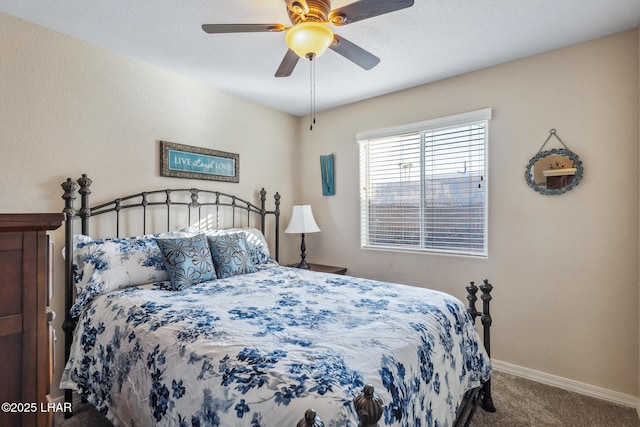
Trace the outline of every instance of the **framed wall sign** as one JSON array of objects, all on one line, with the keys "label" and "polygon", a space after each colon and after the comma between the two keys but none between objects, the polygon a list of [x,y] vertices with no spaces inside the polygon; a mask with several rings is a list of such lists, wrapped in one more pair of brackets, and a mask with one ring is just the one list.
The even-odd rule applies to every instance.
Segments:
[{"label": "framed wall sign", "polygon": [[199,179],[221,181],[239,183],[239,155],[210,149],[168,142],[164,141],[160,141],[161,176],[195,179]]}]

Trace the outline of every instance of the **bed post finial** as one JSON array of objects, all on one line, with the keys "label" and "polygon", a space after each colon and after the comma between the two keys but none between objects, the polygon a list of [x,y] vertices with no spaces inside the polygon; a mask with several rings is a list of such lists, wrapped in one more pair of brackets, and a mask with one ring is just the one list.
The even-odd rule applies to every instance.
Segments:
[{"label": "bed post finial", "polygon": [[384,411],[384,404],[381,398],[376,394],[373,386],[369,384],[364,386],[362,393],[353,400],[353,404],[360,421],[358,427],[378,427],[378,422],[382,416]]},{"label": "bed post finial", "polygon": [[261,187],[260,193],[259,191],[260,196],[262,211],[266,210],[265,209],[266,195],[267,193],[264,187],[262,189]]},{"label": "bed post finial", "polygon": [[474,281],[470,281],[468,286],[466,287],[467,293],[467,299],[469,303],[467,310],[472,317],[475,323],[476,317],[480,314],[477,310],[475,305],[477,300],[478,299],[476,295],[479,288],[475,285]]},{"label": "bed post finial", "polygon": [[89,219],[91,215],[90,205],[89,200],[89,196],[91,193],[90,187],[92,184],[92,180],[88,178],[86,174],[82,174],[82,176],[77,181],[80,186],[79,193],[81,196],[81,207],[79,213],[82,222],[82,234],[89,235]]},{"label": "bed post finial", "polygon": [[75,216],[74,202],[76,198],[76,194],[75,193],[79,185],[70,178],[66,178],[68,179],[60,185],[64,189],[64,193],[62,197],[65,201],[65,207],[63,211],[67,216],[69,218]]},{"label": "bed post finial", "polygon": [[278,193],[280,192],[276,192],[274,196],[275,206],[275,211],[278,216],[280,213],[279,206],[280,208],[280,203],[281,195]]},{"label": "bed post finial", "polygon": [[307,409],[305,412],[305,416],[297,423],[297,427],[324,427],[325,425],[323,421],[316,415],[316,411],[313,409]]},{"label": "bed post finial", "polygon": [[80,186],[80,188],[79,193],[84,197],[88,197],[91,192],[90,187],[92,184],[92,179],[88,178],[86,174],[82,174],[81,179],[80,177],[77,181]]}]

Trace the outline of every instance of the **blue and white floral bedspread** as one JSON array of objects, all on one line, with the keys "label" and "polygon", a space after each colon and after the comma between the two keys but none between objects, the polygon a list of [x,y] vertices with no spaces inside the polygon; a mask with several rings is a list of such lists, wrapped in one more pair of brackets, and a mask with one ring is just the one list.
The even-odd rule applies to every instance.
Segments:
[{"label": "blue and white floral bedspread", "polygon": [[111,292],[96,298],[81,315],[69,359],[60,387],[78,390],[116,425],[294,427],[308,408],[314,408],[328,427],[356,427],[358,423],[351,402],[369,382],[387,405],[380,426],[451,426],[464,393],[490,377],[491,364],[463,304],[454,297],[433,290],[329,274],[316,273],[285,267],[274,267],[253,273],[199,284],[182,291],[165,290],[163,284],[144,285]]}]

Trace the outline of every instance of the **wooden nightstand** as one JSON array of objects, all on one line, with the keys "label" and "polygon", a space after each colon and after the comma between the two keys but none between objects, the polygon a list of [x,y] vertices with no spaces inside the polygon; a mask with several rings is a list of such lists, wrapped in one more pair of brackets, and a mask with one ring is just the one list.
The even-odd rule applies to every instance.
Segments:
[{"label": "wooden nightstand", "polygon": [[[345,267],[333,266],[309,263],[311,272],[312,271],[330,273],[344,275],[348,269]],[[297,263],[286,265],[289,267],[296,267]]]}]

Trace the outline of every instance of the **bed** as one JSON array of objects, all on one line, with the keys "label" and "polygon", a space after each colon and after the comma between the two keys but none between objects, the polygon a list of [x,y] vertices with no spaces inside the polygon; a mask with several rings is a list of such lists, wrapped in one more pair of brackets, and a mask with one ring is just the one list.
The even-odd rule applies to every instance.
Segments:
[{"label": "bed", "polygon": [[[258,192],[259,206],[233,195],[201,189],[177,189],[143,192],[94,206],[89,202],[92,182],[86,175],[63,183],[66,217],[65,241],[66,315],[64,323],[66,364],[60,386],[67,402],[72,402],[74,390],[118,426],[354,426],[435,426],[468,425],[478,405],[493,412],[490,384],[490,282],[467,286],[469,307],[447,294],[429,289],[279,266],[280,194],[274,194],[274,210],[266,210],[266,190]],[[476,316],[482,318],[484,346],[474,325]],[[135,235],[125,223],[136,218],[142,229]],[[91,238],[89,224],[112,238]],[[477,292],[481,292],[483,311],[476,310]],[[73,202],[79,194],[82,208],[76,210]],[[104,232],[105,223],[114,228],[115,232]],[[186,221],[185,227],[174,225],[175,220]],[[80,220],[80,234],[74,227]]]}]

